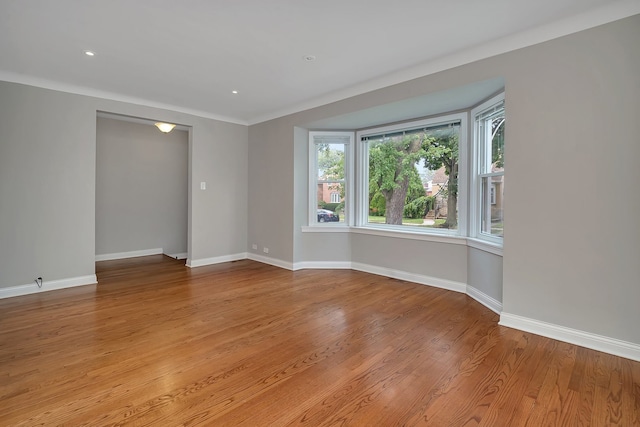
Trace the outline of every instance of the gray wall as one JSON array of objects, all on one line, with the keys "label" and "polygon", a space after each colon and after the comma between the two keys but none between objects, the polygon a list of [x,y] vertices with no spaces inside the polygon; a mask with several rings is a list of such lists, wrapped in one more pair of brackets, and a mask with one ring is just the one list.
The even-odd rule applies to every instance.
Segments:
[{"label": "gray wall", "polygon": [[36,277],[43,277],[45,281],[85,276],[94,274],[95,233],[94,229],[95,187],[95,131],[96,113],[91,108],[91,101],[87,98],[8,83],[0,82],[0,287],[10,287],[32,283]]},{"label": "gray wall", "polygon": [[[636,163],[640,156],[640,121],[637,116],[640,109],[640,49],[640,15],[617,22],[410,81],[250,127],[249,138],[250,197],[248,242],[265,241],[275,248],[269,255],[288,262],[326,260],[327,254],[335,254],[333,261],[351,261],[408,270],[416,274],[465,281],[503,303],[504,312],[640,344],[640,311],[636,310],[640,296],[638,255],[640,251],[640,192],[635,188],[640,179]],[[465,248],[449,248],[444,244],[353,234],[328,236],[301,232],[299,225],[306,224],[307,188],[297,182],[306,180],[306,139],[294,128],[343,114],[504,76],[508,120],[506,153],[508,184],[506,191],[504,257]],[[444,254],[444,265],[418,262],[431,254]],[[283,213],[280,221],[264,220],[265,214]],[[334,251],[336,247],[351,247],[349,256],[342,250]],[[277,199],[268,188],[280,188]]]},{"label": "gray wall", "polygon": [[[291,143],[294,135],[294,126],[280,126],[276,120],[259,125],[249,127],[249,138],[252,142],[248,156],[249,174],[249,219],[248,223],[249,237],[247,242],[250,249],[253,243],[258,244],[258,250],[253,252],[263,256],[262,247],[270,248],[268,256],[291,263],[293,259],[293,233],[294,229],[293,204],[292,196],[294,192],[294,151]],[[305,176],[304,183],[308,182]]]},{"label": "gray wall", "polygon": [[[72,278],[95,274],[96,112],[102,111],[181,124],[192,128],[189,144],[190,154],[188,241],[189,259],[196,260],[245,253],[247,237],[247,127],[166,110],[66,93],[0,81],[0,288],[32,284],[34,278],[40,276],[46,281]],[[208,189],[203,191],[198,188],[201,181],[208,182]]]},{"label": "gray wall", "polygon": [[188,194],[188,131],[175,129],[167,134],[161,133],[155,126],[108,118],[98,117],[97,122],[96,189],[96,255],[100,255],[161,248],[168,254],[178,254],[187,252]]},{"label": "gray wall", "polygon": [[468,246],[467,251],[467,278],[466,283],[477,290],[499,302],[503,301],[502,295],[503,287],[503,258],[488,252],[474,248]]},{"label": "gray wall", "polygon": [[637,187],[640,182],[640,143],[640,15],[509,54],[509,74],[507,80],[508,148],[506,153],[508,181],[506,191],[503,307],[505,312],[640,344],[640,285],[640,192]]},{"label": "gray wall", "polygon": [[352,261],[363,264],[446,280],[465,284],[467,277],[466,252],[466,245],[452,244],[399,238],[358,234],[352,237]]}]

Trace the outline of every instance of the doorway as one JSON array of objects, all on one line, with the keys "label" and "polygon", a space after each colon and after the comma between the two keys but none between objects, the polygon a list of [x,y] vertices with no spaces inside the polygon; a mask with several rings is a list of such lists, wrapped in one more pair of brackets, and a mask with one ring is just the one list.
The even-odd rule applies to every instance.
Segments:
[{"label": "doorway", "polygon": [[178,127],[169,133],[163,134],[153,125],[154,121],[120,116],[112,114],[98,112],[96,127],[96,261],[126,258],[163,253],[177,259],[187,259],[188,219],[189,131],[187,127]]}]

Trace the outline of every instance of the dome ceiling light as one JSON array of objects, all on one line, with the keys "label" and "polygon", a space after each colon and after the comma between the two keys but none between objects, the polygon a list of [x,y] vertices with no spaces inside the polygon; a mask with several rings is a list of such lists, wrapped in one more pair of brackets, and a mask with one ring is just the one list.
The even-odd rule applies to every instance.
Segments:
[{"label": "dome ceiling light", "polygon": [[160,131],[164,133],[168,133],[172,131],[175,127],[177,125],[168,123],[160,122],[156,122],[155,125]]}]

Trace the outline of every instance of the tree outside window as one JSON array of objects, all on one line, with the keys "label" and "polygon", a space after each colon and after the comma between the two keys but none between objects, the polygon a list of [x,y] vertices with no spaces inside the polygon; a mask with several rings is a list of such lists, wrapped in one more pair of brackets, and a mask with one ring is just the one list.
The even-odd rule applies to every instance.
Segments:
[{"label": "tree outside window", "polygon": [[[388,134],[371,135],[361,138],[368,145],[368,174],[369,222],[399,225],[456,229],[458,224],[458,179],[459,157],[460,123],[459,121],[434,126],[410,129]],[[438,171],[445,174],[446,180],[435,185],[435,193],[432,179]],[[439,213],[445,213],[441,219]],[[431,211],[434,218],[429,217]]]}]

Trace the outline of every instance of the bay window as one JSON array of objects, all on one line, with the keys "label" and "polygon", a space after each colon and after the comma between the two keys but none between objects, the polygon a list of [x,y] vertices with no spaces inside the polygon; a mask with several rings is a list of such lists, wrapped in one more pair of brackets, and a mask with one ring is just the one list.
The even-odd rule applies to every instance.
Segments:
[{"label": "bay window", "polygon": [[504,191],[505,179],[504,173],[505,120],[504,94],[501,94],[480,105],[471,112],[474,119],[474,142],[473,147],[474,159],[472,179],[472,201],[473,211],[471,228],[473,237],[501,244],[504,233],[503,216]]},{"label": "bay window", "polygon": [[473,108],[460,113],[444,114],[421,120],[361,130],[356,133],[319,131],[309,132],[309,226],[319,228],[308,231],[342,231],[336,228],[321,229],[328,226],[343,226],[342,230],[430,240],[468,238],[468,243],[500,255],[504,232],[505,134],[504,92]]}]

